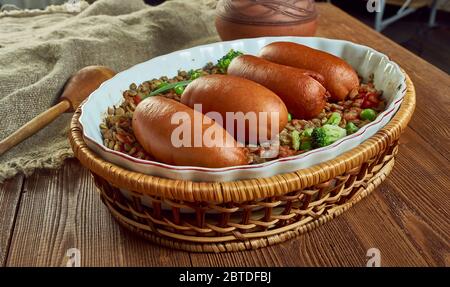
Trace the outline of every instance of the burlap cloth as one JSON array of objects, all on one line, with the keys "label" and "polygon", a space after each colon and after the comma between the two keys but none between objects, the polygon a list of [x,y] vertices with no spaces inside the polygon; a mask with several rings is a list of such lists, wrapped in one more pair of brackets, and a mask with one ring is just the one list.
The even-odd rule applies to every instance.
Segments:
[{"label": "burlap cloth", "polygon": [[[217,0],[174,0],[155,7],[145,5],[142,0],[100,0],[90,5],[83,3],[76,9],[71,6],[53,6],[44,11],[13,11],[0,13],[0,139],[4,138],[37,115],[53,105],[66,81],[74,72],[87,65],[106,65],[119,72],[135,64],[168,52],[204,43],[218,41],[214,23],[214,10]],[[65,158],[73,156],[67,138],[69,122],[72,114],[64,114],[46,128],[0,157],[0,182],[19,173],[30,174],[37,168],[58,168]]]}]

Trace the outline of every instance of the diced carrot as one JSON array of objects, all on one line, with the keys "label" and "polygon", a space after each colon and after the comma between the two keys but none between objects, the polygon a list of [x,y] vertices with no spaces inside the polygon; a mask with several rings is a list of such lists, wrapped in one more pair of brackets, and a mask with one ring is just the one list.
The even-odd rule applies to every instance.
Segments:
[{"label": "diced carrot", "polygon": [[135,96],[134,98],[134,102],[136,105],[140,103],[142,100],[140,97],[141,96]]}]

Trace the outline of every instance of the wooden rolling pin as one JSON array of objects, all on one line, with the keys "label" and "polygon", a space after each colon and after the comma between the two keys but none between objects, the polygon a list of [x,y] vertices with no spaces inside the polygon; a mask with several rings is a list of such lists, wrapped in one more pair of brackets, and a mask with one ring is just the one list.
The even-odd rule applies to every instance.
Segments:
[{"label": "wooden rolling pin", "polygon": [[88,66],[75,73],[67,82],[61,95],[59,102],[27,123],[12,134],[0,142],[0,156],[7,151],[43,128],[56,119],[60,115],[65,112],[71,111],[75,111],[82,101],[88,97],[92,92],[100,86],[100,84],[114,76],[116,73],[112,70],[103,66]]}]

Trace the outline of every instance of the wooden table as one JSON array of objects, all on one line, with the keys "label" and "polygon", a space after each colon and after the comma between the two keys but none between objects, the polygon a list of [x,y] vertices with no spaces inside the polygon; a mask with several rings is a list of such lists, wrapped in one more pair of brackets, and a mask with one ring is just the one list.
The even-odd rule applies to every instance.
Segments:
[{"label": "wooden table", "polygon": [[68,160],[60,170],[40,170],[28,178],[17,176],[0,186],[0,265],[11,266],[66,266],[66,250],[77,247],[81,252],[81,266],[279,266],[365,266],[367,261],[366,253],[369,248],[378,248],[381,253],[381,265],[386,266],[450,266],[450,127],[450,80],[447,74],[421,59],[330,4],[317,4],[321,15],[318,36],[344,39],[370,46],[386,54],[401,65],[411,77],[417,89],[417,106],[414,117],[401,140],[399,152],[394,170],[388,178],[375,192],[342,215],[321,227],[289,242],[254,251],[218,254],[195,254],[167,249],[148,243],[118,226],[100,200],[88,171],[75,160]]}]

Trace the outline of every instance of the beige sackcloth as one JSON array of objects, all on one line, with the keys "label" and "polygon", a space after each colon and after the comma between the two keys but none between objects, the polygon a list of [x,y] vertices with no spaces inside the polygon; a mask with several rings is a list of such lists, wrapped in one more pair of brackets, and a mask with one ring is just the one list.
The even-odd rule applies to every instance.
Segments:
[{"label": "beige sackcloth", "polygon": [[[0,140],[6,137],[28,121],[54,104],[68,78],[75,72],[85,66],[92,65],[104,65],[120,71],[156,56],[180,49],[205,43],[219,41],[214,24],[214,11],[217,0],[172,0],[158,6],[149,6],[140,0],[99,0],[90,5],[85,2],[80,2],[75,6],[71,5],[51,6],[47,10],[13,11],[0,13]],[[0,182],[19,173],[30,174],[37,168],[58,168],[65,158],[73,156],[67,137],[71,113],[61,116],[51,124],[32,137],[12,149],[0,157]]]}]

